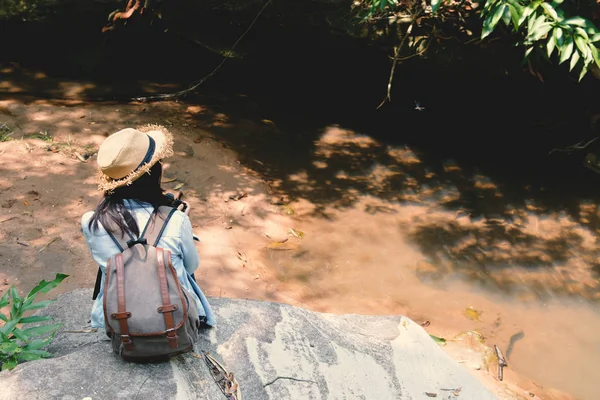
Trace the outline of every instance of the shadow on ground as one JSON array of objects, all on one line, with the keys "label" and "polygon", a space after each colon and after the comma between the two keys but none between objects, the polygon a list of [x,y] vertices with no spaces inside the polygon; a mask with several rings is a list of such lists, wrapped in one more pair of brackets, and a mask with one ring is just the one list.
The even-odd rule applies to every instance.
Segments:
[{"label": "shadow on ground", "polygon": [[[394,81],[393,102],[375,110],[383,95],[390,62],[383,53],[364,44],[356,45],[349,60],[348,41],[335,37],[318,47],[318,33],[287,34],[278,28],[257,26],[252,33],[256,35],[245,50],[252,50],[244,60],[232,60],[201,88],[201,96],[190,96],[184,101],[195,109],[182,115],[163,113],[159,122],[184,127],[192,140],[214,140],[237,153],[240,163],[264,177],[275,200],[284,202],[304,199],[314,205],[314,217],[335,218],[335,211],[355,207],[365,195],[380,200],[365,208],[365,214],[388,213],[391,221],[404,230],[430,260],[430,267],[423,270],[423,279],[437,279],[454,273],[505,291],[517,290],[519,286],[531,286],[543,298],[548,290],[598,299],[600,263],[597,256],[598,209],[600,175],[581,166],[585,152],[548,154],[551,149],[590,139],[599,134],[591,122],[600,108],[597,82],[589,79],[578,85],[571,80],[548,77],[546,84],[514,71],[495,71],[486,76],[477,68],[488,64],[448,63],[449,67],[418,61],[402,64]],[[51,73],[29,67],[35,60],[29,53],[10,49],[28,68],[13,64],[4,64],[2,90],[6,95],[61,98],[65,107],[96,99],[118,99],[179,89],[184,81],[207,74],[222,57],[193,45],[169,48],[156,29],[150,41],[143,41],[147,30],[131,30],[108,37],[90,34],[93,46],[63,55],[76,58],[64,74],[59,63],[48,63]],[[137,112],[124,116],[115,111],[94,118],[101,134],[146,120],[144,112],[152,110],[152,104],[137,104]],[[40,113],[38,126],[69,131],[69,118],[50,118]],[[216,182],[204,181],[201,195],[225,192]],[[119,76],[120,55],[127,71]],[[518,269],[527,271],[516,278],[509,273]],[[38,133],[27,126],[22,128],[24,134]],[[65,75],[79,76],[70,83]],[[93,80],[80,82],[87,73]],[[68,29],[57,36],[69,37]],[[135,48],[136,39],[145,45]],[[474,71],[459,66],[473,65]],[[154,56],[158,65],[149,63]],[[156,53],[146,52],[154,46]]]}]

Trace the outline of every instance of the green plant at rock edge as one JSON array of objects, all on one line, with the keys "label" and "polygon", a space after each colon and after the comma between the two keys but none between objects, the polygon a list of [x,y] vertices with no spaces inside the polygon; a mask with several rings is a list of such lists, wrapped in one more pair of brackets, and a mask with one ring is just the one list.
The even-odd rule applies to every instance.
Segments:
[{"label": "green plant at rock edge", "polygon": [[29,316],[25,317],[22,315],[28,311],[44,308],[55,300],[49,300],[33,302],[39,293],[47,293],[61,283],[69,275],[58,273],[53,281],[43,280],[34,287],[25,298],[19,295],[14,285],[0,298],[0,309],[10,305],[10,312],[8,316],[0,312],[0,320],[4,322],[0,329],[0,370],[10,370],[16,367],[19,362],[35,360],[51,356],[51,354],[41,349],[49,344],[62,324],[44,324],[24,329],[23,324],[39,323],[51,320],[50,316]]}]

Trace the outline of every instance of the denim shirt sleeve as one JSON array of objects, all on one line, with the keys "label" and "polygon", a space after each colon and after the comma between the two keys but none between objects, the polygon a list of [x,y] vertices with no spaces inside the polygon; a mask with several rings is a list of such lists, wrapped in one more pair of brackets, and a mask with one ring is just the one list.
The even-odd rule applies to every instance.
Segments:
[{"label": "denim shirt sleeve", "polygon": [[180,230],[180,248],[185,268],[189,274],[193,274],[199,266],[199,257],[193,238],[192,224],[188,216],[183,214],[181,227]]}]

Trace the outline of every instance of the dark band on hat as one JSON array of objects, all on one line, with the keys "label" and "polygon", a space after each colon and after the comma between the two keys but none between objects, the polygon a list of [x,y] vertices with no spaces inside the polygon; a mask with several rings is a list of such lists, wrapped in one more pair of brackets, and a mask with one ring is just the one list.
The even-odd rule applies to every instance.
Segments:
[{"label": "dark band on hat", "polygon": [[156,147],[155,141],[154,140],[151,136],[147,135],[149,140],[149,146],[146,154],[143,160],[142,161],[134,171],[138,170],[143,166],[151,161],[154,155]]}]

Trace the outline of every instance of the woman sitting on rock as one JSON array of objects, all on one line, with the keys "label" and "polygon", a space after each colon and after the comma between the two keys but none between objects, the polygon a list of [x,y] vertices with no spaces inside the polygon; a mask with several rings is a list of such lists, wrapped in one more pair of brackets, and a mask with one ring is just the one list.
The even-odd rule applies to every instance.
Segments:
[{"label": "woman sitting on rock", "polygon": [[[160,206],[169,206],[173,203],[165,194],[161,187],[162,167],[161,161],[172,154],[173,137],[163,126],[150,125],[136,129],[128,128],[111,135],[102,143],[97,156],[99,189],[105,193],[95,211],[86,212],[82,217],[81,224],[84,235],[94,260],[100,266],[91,316],[91,327],[96,328],[105,327],[105,315],[103,305],[104,288],[107,260],[116,255],[129,246],[141,237],[144,227],[151,226],[155,221],[159,229],[164,219],[157,218]],[[190,207],[185,203],[170,215],[155,247],[170,251],[172,264],[182,288],[191,295],[188,301],[194,301],[196,305],[189,310],[197,309],[201,322],[212,327],[216,322],[208,301],[192,276],[199,264],[199,257],[195,246],[191,223],[188,215]]]}]

